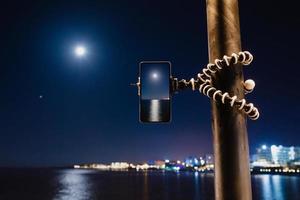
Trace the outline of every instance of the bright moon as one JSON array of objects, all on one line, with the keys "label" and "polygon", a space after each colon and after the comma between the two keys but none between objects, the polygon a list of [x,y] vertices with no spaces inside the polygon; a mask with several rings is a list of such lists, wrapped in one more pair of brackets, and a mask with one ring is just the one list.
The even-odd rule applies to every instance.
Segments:
[{"label": "bright moon", "polygon": [[76,46],[74,50],[75,55],[78,57],[82,57],[86,55],[86,48],[83,46]]},{"label": "bright moon", "polygon": [[158,74],[157,73],[153,73],[152,76],[153,79],[157,79],[158,78]]}]

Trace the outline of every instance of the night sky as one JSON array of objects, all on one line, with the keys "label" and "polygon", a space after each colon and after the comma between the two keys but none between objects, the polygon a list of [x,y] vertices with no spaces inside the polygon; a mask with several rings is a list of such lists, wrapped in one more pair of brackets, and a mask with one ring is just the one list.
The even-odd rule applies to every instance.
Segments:
[{"label": "night sky", "polygon": [[[57,166],[87,162],[144,161],[156,159],[181,159],[190,155],[200,155],[212,152],[210,100],[197,92],[185,91],[173,96],[172,108],[172,123],[162,125],[140,124],[138,118],[138,98],[136,89],[129,84],[136,82],[138,73],[138,63],[143,60],[171,60],[173,75],[179,78],[189,78],[194,76],[208,63],[205,1],[153,0],[124,1],[120,0],[98,1],[67,1],[63,0],[35,1],[11,1],[1,1],[0,16],[1,28],[0,70],[0,166]],[[264,0],[240,1],[240,15],[243,49],[251,51],[254,55],[255,59],[252,65],[244,68],[245,78],[253,78],[256,82],[256,87],[253,93],[247,95],[247,99],[254,102],[260,110],[261,118],[255,122],[248,120],[250,149],[253,154],[257,146],[264,144],[300,145],[300,118],[299,91],[300,81],[299,52],[300,18],[297,6],[280,1]],[[87,55],[81,59],[75,56],[72,51],[74,46],[79,43],[86,45]]]}]

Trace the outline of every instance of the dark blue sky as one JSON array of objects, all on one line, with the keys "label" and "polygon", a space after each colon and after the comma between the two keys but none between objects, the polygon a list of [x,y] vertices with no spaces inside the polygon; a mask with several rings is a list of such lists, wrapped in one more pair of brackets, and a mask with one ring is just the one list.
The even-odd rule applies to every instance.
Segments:
[{"label": "dark blue sky", "polygon": [[[108,162],[117,160],[132,161],[140,161],[169,158],[181,159],[189,155],[197,155],[212,152],[210,102],[208,98],[196,92],[184,91],[173,98],[173,115],[171,124],[163,125],[154,125],[138,124],[138,98],[136,89],[129,86],[130,82],[135,82],[138,74],[138,63],[142,60],[171,60],[173,75],[182,78],[189,78],[196,75],[208,62],[205,1],[154,0],[124,1],[119,0],[101,1],[11,1],[1,2],[0,15],[1,28],[0,70],[0,166],[32,166],[61,165],[85,162]],[[257,87],[247,98],[255,103],[261,109],[261,118],[256,122],[248,121],[250,146],[251,152],[255,152],[255,147],[262,144],[300,145],[299,113],[300,109],[299,102],[300,70],[299,65],[299,13],[293,5],[270,0],[240,1],[240,12],[243,49],[251,51],[255,57],[253,64],[245,69],[245,77],[255,79]],[[86,43],[90,53],[85,60],[77,60],[69,51],[78,42]]]}]

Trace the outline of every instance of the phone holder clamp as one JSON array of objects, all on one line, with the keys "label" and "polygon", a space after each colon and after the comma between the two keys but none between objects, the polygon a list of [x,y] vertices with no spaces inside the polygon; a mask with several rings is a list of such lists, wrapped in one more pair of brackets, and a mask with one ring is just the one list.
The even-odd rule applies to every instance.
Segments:
[{"label": "phone holder clamp", "polygon": [[[232,107],[236,107],[247,115],[253,120],[257,120],[260,115],[258,109],[251,103],[247,103],[244,98],[240,99],[235,95],[224,92],[214,87],[212,83],[212,76],[221,71],[226,67],[230,67],[236,64],[246,65],[250,65],[253,60],[253,57],[251,53],[247,51],[236,53],[232,53],[230,57],[225,55],[222,59],[215,59],[214,63],[210,63],[198,74],[196,79],[192,78],[188,81],[184,79],[178,80],[178,78],[170,77],[170,90],[173,94],[185,89],[199,90],[199,92],[207,96],[215,101],[215,102],[224,104],[229,105]],[[251,79],[247,79],[243,84],[245,94],[252,92],[255,86],[255,82]],[[138,86],[138,95],[140,95],[140,77],[138,77],[138,82],[132,85]]]}]

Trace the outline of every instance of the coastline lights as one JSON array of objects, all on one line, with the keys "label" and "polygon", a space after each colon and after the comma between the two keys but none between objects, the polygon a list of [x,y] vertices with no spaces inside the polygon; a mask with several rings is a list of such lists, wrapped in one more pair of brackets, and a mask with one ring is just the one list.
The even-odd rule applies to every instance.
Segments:
[{"label": "coastline lights", "polygon": [[129,166],[129,164],[125,162],[112,162],[110,166],[111,169],[127,169]]}]

